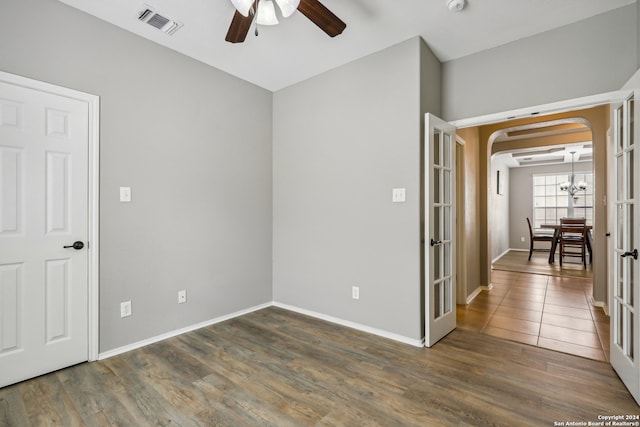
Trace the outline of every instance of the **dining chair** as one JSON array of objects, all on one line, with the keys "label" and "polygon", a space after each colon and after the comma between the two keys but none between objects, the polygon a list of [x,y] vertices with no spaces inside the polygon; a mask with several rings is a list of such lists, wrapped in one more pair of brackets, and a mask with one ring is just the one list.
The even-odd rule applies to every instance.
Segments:
[{"label": "dining chair", "polygon": [[562,268],[563,259],[566,257],[580,258],[585,269],[587,267],[586,258],[587,236],[586,220],[583,218],[561,218],[560,223],[560,234],[559,238],[560,252],[560,265]]},{"label": "dining chair", "polygon": [[528,217],[526,218],[529,230],[530,238],[530,247],[528,260],[531,260],[532,253],[535,251],[548,252],[551,250],[547,247],[543,248],[534,248],[534,242],[549,242],[549,243],[553,241],[553,236],[548,233],[534,233],[530,219]]}]

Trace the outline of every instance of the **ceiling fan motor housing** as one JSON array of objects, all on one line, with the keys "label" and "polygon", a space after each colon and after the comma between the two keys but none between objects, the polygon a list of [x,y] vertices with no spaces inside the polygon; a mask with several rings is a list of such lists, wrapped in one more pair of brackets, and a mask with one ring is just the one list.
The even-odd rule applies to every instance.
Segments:
[{"label": "ceiling fan motor housing", "polygon": [[447,5],[450,11],[453,12],[458,12],[462,10],[465,6],[465,0],[447,0]]}]

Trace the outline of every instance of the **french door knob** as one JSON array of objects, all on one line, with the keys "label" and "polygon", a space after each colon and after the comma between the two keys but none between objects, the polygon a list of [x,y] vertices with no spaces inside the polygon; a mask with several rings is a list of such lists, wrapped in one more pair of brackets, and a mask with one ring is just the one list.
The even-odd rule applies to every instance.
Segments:
[{"label": "french door knob", "polygon": [[639,250],[635,249],[632,251],[628,251],[622,254],[621,257],[625,258],[629,256],[633,257],[635,261],[636,260],[638,259],[638,251]]},{"label": "french door knob", "polygon": [[430,244],[433,248],[433,246],[442,244],[442,241],[441,240],[435,241],[432,237],[430,240]]},{"label": "french door knob", "polygon": [[63,246],[63,248],[72,248],[76,250],[80,250],[84,248],[84,243],[81,241],[77,241],[72,244],[73,245]]}]

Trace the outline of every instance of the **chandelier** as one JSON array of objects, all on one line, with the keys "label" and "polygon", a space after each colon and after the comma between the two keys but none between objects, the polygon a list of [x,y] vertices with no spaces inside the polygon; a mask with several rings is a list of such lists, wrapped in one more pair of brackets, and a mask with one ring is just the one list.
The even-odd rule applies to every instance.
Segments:
[{"label": "chandelier", "polygon": [[[256,24],[263,25],[277,25],[279,22],[277,18],[275,8],[272,0],[231,0],[234,6],[239,13],[246,17],[250,14],[256,16]],[[279,7],[283,17],[288,17],[295,12],[301,0],[275,0]],[[257,12],[254,8],[254,3],[257,3]]]},{"label": "chandelier", "polygon": [[587,183],[583,181],[576,182],[575,178],[574,167],[574,159],[575,151],[570,152],[572,156],[571,167],[572,167],[571,172],[570,181],[561,183],[559,187],[561,191],[567,191],[572,197],[575,201],[578,199],[577,192],[586,190],[587,187]]}]

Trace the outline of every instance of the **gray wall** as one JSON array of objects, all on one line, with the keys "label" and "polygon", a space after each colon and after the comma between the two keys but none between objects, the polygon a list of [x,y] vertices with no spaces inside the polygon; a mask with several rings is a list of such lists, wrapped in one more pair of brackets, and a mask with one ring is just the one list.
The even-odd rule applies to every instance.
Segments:
[{"label": "gray wall", "polygon": [[638,67],[638,48],[636,3],[576,23],[455,60],[443,63],[443,119],[455,120],[596,94],[620,89]]},{"label": "gray wall", "polygon": [[[505,160],[501,155],[497,155],[491,158],[491,175],[489,224],[491,244],[490,243],[491,253],[488,259],[493,260],[504,252],[509,249],[509,231],[505,224],[508,224],[510,204],[510,179],[509,181],[510,169],[505,165]],[[500,171],[500,178],[502,190],[501,194],[497,194],[497,172]]]},{"label": "gray wall", "polygon": [[[562,164],[553,164],[555,165],[535,166],[514,168],[510,169],[510,186],[514,190],[510,192],[510,212],[508,220],[509,242],[510,249],[529,249],[529,232],[525,217],[530,217],[533,221],[533,187],[532,176],[535,174],[543,174],[564,173],[570,170],[570,165]],[[592,162],[576,162],[575,167],[576,172],[585,171],[591,171],[593,167]],[[519,237],[525,237],[525,242],[521,242]]]},{"label": "gray wall", "polygon": [[[53,0],[0,0],[0,70],[79,90],[101,96],[101,173],[100,348],[102,352],[272,300],[271,269],[271,178],[272,94],[259,88],[103,22]],[[125,205],[118,202],[118,186],[132,186],[133,202]],[[132,300],[133,317],[121,319],[118,313],[120,301]],[[188,303],[177,305],[177,290],[188,289]],[[241,119],[251,117],[251,126]]]},{"label": "gray wall", "polygon": [[[422,339],[420,264],[420,183],[421,107],[438,104],[421,98],[421,73],[439,79],[440,63],[431,59],[421,60],[421,54],[426,54],[420,38],[415,38],[288,88],[274,93],[274,300],[414,339]],[[407,203],[391,203],[391,192],[394,187],[407,188]],[[360,300],[351,299],[351,286],[360,286]]]}]

